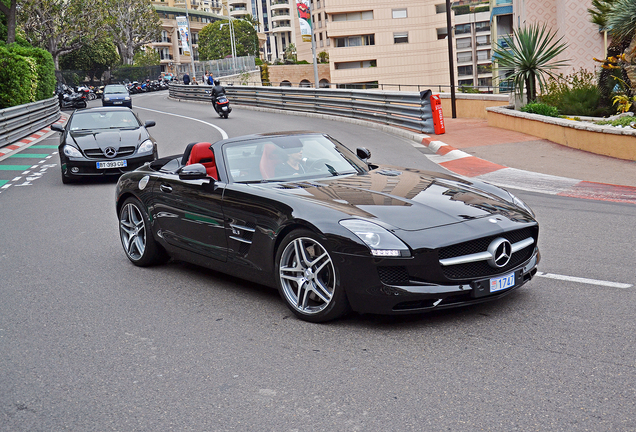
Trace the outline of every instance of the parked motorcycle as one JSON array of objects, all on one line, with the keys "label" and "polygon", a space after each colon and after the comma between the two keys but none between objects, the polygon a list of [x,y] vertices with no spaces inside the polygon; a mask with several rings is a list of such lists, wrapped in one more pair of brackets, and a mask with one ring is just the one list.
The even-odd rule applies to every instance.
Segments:
[{"label": "parked motorcycle", "polygon": [[57,90],[58,99],[59,101],[60,109],[71,108],[87,108],[87,92],[76,92],[71,89],[65,85]]},{"label": "parked motorcycle", "polygon": [[229,101],[225,95],[217,96],[213,106],[216,112],[219,116],[227,119],[229,114],[232,110]]}]

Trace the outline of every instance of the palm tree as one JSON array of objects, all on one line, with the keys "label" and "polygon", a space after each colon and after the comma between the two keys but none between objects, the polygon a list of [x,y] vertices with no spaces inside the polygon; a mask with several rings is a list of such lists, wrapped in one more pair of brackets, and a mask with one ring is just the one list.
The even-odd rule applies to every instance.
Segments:
[{"label": "palm tree", "polygon": [[592,7],[587,10],[591,16],[591,22],[598,25],[600,28],[600,30],[607,30],[607,17],[608,13],[612,10],[613,5],[618,1],[616,0],[592,0],[591,5]]},{"label": "palm tree", "polygon": [[611,9],[607,14],[607,24],[611,31],[612,36],[624,42],[631,42],[636,34],[636,0],[618,0],[612,5]]},{"label": "palm tree", "polygon": [[556,73],[552,71],[567,64],[568,60],[553,60],[567,48],[566,44],[562,42],[562,37],[555,41],[556,35],[550,32],[545,24],[540,27],[537,23],[527,27],[521,28],[514,31],[513,35],[507,35],[503,37],[503,41],[493,50],[500,69],[511,73],[506,80],[512,82],[518,94],[522,96],[526,87],[528,100],[533,102],[536,98],[536,83],[538,80],[541,91],[545,87],[547,77],[556,78]]}]

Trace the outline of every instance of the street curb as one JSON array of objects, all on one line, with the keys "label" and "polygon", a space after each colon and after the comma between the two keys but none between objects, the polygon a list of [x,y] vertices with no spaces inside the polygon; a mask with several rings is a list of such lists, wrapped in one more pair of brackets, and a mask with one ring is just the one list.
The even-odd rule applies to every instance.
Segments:
[{"label": "street curb", "polygon": [[426,137],[421,140],[422,145],[435,153],[427,158],[440,166],[456,174],[481,180],[504,187],[546,194],[594,200],[636,204],[636,187],[598,183],[538,173],[511,168],[478,158],[435,139],[430,137]]}]

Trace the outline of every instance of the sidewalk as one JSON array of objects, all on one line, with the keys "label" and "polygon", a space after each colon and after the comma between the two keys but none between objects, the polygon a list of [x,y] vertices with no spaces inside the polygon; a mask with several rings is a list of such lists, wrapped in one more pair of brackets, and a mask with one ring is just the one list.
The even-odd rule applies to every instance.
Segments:
[{"label": "sidewalk", "polygon": [[451,171],[469,177],[475,177],[504,186],[566,196],[622,202],[636,203],[636,161],[626,161],[570,148],[526,134],[488,126],[486,119],[450,119],[445,119],[446,133],[425,138],[422,143],[435,153],[430,159]]}]

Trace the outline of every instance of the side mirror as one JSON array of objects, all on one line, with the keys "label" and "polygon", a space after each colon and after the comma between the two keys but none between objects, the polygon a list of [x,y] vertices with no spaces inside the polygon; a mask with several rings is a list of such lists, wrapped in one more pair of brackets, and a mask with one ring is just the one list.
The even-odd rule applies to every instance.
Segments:
[{"label": "side mirror", "polygon": [[197,163],[183,167],[179,173],[179,178],[182,180],[193,180],[204,179],[209,178],[206,169],[204,165]]},{"label": "side mirror", "polygon": [[57,124],[52,124],[50,128],[54,131],[61,132],[63,133],[64,132],[64,128],[61,126]]},{"label": "side mirror", "polygon": [[358,157],[366,163],[367,161],[371,156],[371,152],[367,149],[363,147],[361,147],[356,149],[356,153]]},{"label": "side mirror", "polygon": [[145,129],[146,128],[152,127],[156,125],[156,122],[151,120],[150,121],[146,121],[144,125]]}]

